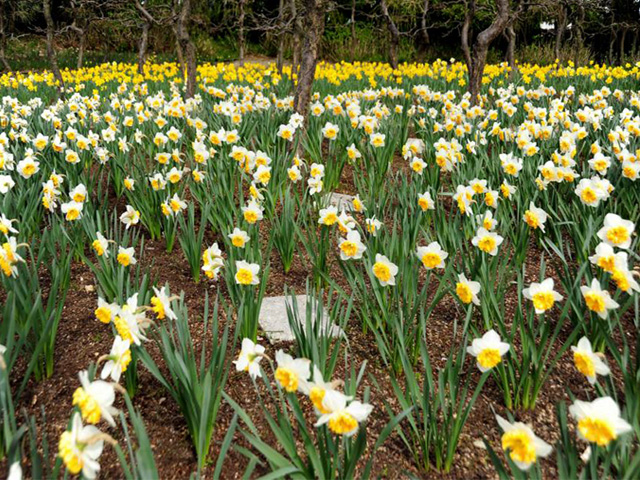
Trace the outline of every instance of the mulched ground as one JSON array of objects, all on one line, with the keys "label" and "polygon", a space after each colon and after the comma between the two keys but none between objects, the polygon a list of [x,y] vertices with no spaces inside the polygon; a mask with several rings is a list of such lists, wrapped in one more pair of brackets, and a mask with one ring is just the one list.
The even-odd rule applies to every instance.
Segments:
[{"label": "mulched ground", "polygon": [[[52,377],[40,382],[30,381],[22,398],[16,400],[18,410],[39,415],[43,406],[47,414],[46,433],[52,453],[56,452],[59,435],[65,430],[70,416],[72,394],[79,384],[77,373],[109,351],[112,341],[110,330],[93,317],[97,301],[92,274],[88,266],[73,262],[71,276],[72,280],[56,342],[56,368]],[[500,389],[492,377],[485,385],[465,427],[451,473],[441,474],[432,469],[427,473],[417,471],[410,455],[397,435],[392,435],[376,453],[373,473],[384,478],[397,478],[409,474],[424,478],[494,478],[496,474],[480,441],[485,438],[499,451],[500,433],[493,412],[506,416]],[[149,372],[140,364],[138,393],[134,398],[134,404],[140,411],[151,439],[161,479],[186,478],[196,469],[196,459],[184,420],[175,402]],[[226,296],[224,282],[192,281],[188,265],[178,247],[170,254],[166,253],[164,242],[146,241],[144,262],[151,265],[151,277],[159,285],[169,282],[173,292],[182,289],[190,313],[192,332],[198,343],[210,341],[202,332],[199,318],[203,308],[205,291],[212,297],[219,291],[222,298]],[[383,401],[394,403],[388,370],[382,364],[373,336],[365,334],[353,315],[348,330],[350,360],[358,368],[366,360],[367,370],[360,392],[367,386],[371,388],[371,402],[375,407],[368,423],[369,446],[389,419]],[[514,412],[517,419],[532,424],[538,436],[553,444],[559,435],[554,410],[558,402],[569,402],[568,387],[580,398],[586,398],[589,385],[573,366],[571,356],[567,354],[558,365],[546,384],[534,411]],[[453,319],[458,318],[461,325],[465,314],[452,298],[446,297],[427,321],[427,346],[435,369],[441,366],[460,337],[453,332]],[[276,446],[255,396],[253,384],[245,373],[231,372],[225,391],[247,411],[266,441]],[[266,295],[284,295],[286,286],[295,288],[296,293],[304,293],[309,269],[303,257],[296,255],[291,271],[285,275],[275,249],[271,256],[271,269]],[[233,409],[224,402],[218,417],[210,455],[213,465],[233,415]],[[247,465],[247,458],[232,450],[228,455],[224,468],[224,478],[241,478]],[[107,446],[100,460],[103,478],[121,478],[122,474],[114,451]],[[536,279],[539,267],[537,252],[532,251],[527,269],[528,280]],[[352,172],[347,165],[340,191],[353,194]],[[464,375],[476,382],[481,376],[469,358]],[[541,460],[545,478],[557,477],[551,460]],[[146,346],[158,364],[163,364],[158,351],[151,340]],[[340,278],[341,274],[335,260],[330,265],[333,278]],[[517,300],[514,290],[507,301],[512,310]],[[235,443],[248,446],[241,435],[236,432]],[[107,429],[117,440],[123,440],[117,429]],[[628,320],[625,331],[636,334],[633,324]],[[272,359],[276,351],[263,339]],[[550,275],[558,278],[551,261],[548,268]],[[211,476],[214,466],[208,466],[203,474]],[[269,473],[265,468],[257,468],[256,474]],[[286,349],[292,346],[286,344],[277,346]],[[237,356],[237,349],[227,354]],[[1,464],[0,471],[5,471],[6,465]],[[344,371],[340,365],[337,376]],[[21,379],[14,375],[15,384]],[[119,399],[118,407],[125,408]]]}]

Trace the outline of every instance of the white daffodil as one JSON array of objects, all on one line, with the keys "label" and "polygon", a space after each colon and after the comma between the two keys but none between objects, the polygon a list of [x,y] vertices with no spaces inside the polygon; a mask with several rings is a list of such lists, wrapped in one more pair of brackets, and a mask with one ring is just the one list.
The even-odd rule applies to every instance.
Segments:
[{"label": "white daffodil", "polygon": [[260,281],[258,275],[260,268],[259,264],[251,264],[245,261],[236,261],[236,269],[235,280],[237,284],[244,285],[257,285]]},{"label": "white daffodil", "polygon": [[603,319],[607,317],[608,311],[619,307],[619,304],[612,299],[608,291],[602,289],[598,280],[595,277],[592,281],[591,286],[581,286],[581,292],[585,300],[587,307],[592,311],[598,314]]},{"label": "white daffodil", "polygon": [[467,352],[476,358],[478,368],[483,373],[493,368],[501,362],[503,356],[509,351],[510,347],[508,343],[502,342],[499,335],[492,329],[485,333],[483,337],[474,339],[471,346],[467,347]]},{"label": "white daffodil", "polygon": [[375,262],[372,268],[372,271],[374,275],[378,280],[382,286],[395,285],[395,277],[398,272],[398,267],[385,256],[380,254],[376,254]]},{"label": "white daffodil", "polygon": [[576,400],[569,408],[569,412],[578,422],[577,428],[580,438],[589,442],[597,444],[598,446],[605,447],[612,441],[618,438],[619,436],[632,431],[631,425],[620,416],[620,409],[614,400],[610,396],[597,398],[597,399],[591,402]]},{"label": "white daffodil", "polygon": [[68,221],[73,221],[81,219],[82,217],[83,208],[84,204],[74,201],[61,204],[61,210],[65,215],[65,219]]},{"label": "white daffodil", "polygon": [[600,356],[593,351],[591,344],[588,338],[582,337],[578,342],[577,346],[572,346],[571,349],[573,352],[574,363],[579,372],[583,374],[588,380],[591,385],[595,384],[597,375],[609,375],[610,371],[609,367],[605,364]]},{"label": "white daffodil", "polygon": [[98,231],[96,234],[97,239],[93,241],[92,246],[94,250],[98,256],[104,256],[104,258],[109,258],[109,252],[108,247],[109,241]]},{"label": "white daffodil", "polygon": [[545,222],[547,221],[548,215],[545,211],[535,206],[533,202],[530,202],[528,211],[526,210],[523,218],[526,223],[533,229],[539,229],[543,232],[545,232]]},{"label": "white daffodil", "polygon": [[609,243],[602,242],[596,246],[595,254],[589,257],[590,262],[594,265],[598,266],[606,272],[613,273],[615,266],[615,261],[616,255],[614,249]]},{"label": "white daffodil", "polygon": [[472,303],[477,306],[480,306],[480,301],[477,295],[480,291],[481,287],[479,282],[468,280],[464,274],[458,274],[458,281],[456,284],[456,294],[461,301],[466,304]]},{"label": "white daffodil", "polygon": [[615,214],[610,213],[605,216],[604,222],[604,226],[597,232],[597,236],[604,242],[614,247],[624,249],[628,249],[631,244],[631,238],[635,228],[634,223],[631,221],[622,219],[621,217]]},{"label": "white daffodil", "polygon": [[337,207],[332,205],[326,208],[320,210],[319,215],[318,224],[329,226],[336,224],[338,221],[338,212]]},{"label": "white daffodil", "polygon": [[445,264],[444,260],[448,257],[448,253],[444,251],[438,242],[433,242],[426,246],[419,246],[417,249],[416,254],[426,269],[431,270],[435,268],[444,268]]},{"label": "white daffodil", "polygon": [[472,239],[472,244],[478,248],[482,251],[490,255],[494,256],[498,253],[498,248],[502,243],[504,239],[503,237],[494,232],[490,232],[483,227],[480,227],[477,231],[475,236]]},{"label": "white daffodil", "polygon": [[126,210],[120,217],[121,223],[125,224],[125,228],[128,229],[132,226],[138,224],[140,220],[140,212],[134,209],[131,205],[127,205]]},{"label": "white daffodil", "polygon": [[14,219],[8,219],[4,214],[0,214],[0,233],[3,233],[5,235],[9,235],[10,233],[17,234],[18,230],[13,227],[12,223],[18,221]]},{"label": "white daffodil", "polygon": [[552,451],[552,447],[547,443],[535,435],[532,429],[526,424],[519,422],[510,423],[505,419],[496,414],[496,419],[503,432],[501,440],[502,447],[517,467],[521,470],[526,471],[540,458],[547,457]]},{"label": "white daffodil", "polygon": [[250,237],[247,232],[236,227],[231,234],[228,235],[228,238],[231,239],[233,246],[240,248],[244,248],[246,244],[250,239]]},{"label": "white daffodil", "polygon": [[349,401],[349,397],[335,390],[327,390],[323,397],[322,404],[323,410],[327,412],[322,414],[316,423],[316,427],[326,424],[333,433],[349,437],[354,435],[358,430],[359,424],[365,421],[373,410],[373,406],[369,404],[364,404],[358,401]]},{"label": "white daffodil", "polygon": [[63,432],[60,438],[58,448],[58,456],[62,459],[64,464],[71,474],[76,475],[81,472],[84,477],[91,480],[95,479],[100,469],[100,465],[97,461],[102,453],[104,445],[103,435],[101,431],[92,425],[83,426],[80,414],[76,412],[73,417],[72,421],[71,430]]},{"label": "white daffodil", "polygon": [[125,267],[132,265],[136,265],[137,261],[134,256],[135,255],[135,251],[133,247],[126,248],[119,245],[118,250],[117,259],[118,263]]},{"label": "white daffodil", "polygon": [[82,386],[77,388],[73,394],[73,405],[79,407],[83,419],[92,424],[96,424],[102,418],[108,422],[111,426],[115,426],[115,421],[113,417],[119,411],[112,406],[115,400],[115,391],[113,385],[101,380],[89,381],[88,371],[84,370],[78,374]]},{"label": "white daffodil", "polygon": [[[341,382],[336,380],[329,382],[324,381],[322,373],[317,366],[314,365],[312,381],[308,385],[309,392],[308,393],[310,399],[316,411],[320,415],[330,413],[323,405],[323,401],[325,396],[328,391],[333,391]],[[353,397],[347,397],[348,401]]]},{"label": "white daffodil", "polygon": [[435,209],[435,204],[429,192],[425,192],[419,196],[418,199],[418,204],[422,211],[424,212],[428,210],[432,210]]},{"label": "white daffodil", "polygon": [[367,250],[366,246],[362,243],[360,233],[356,230],[352,230],[347,233],[346,238],[341,238],[339,242],[340,256],[342,260],[358,259],[362,258],[363,253]]},{"label": "white daffodil", "polygon": [[154,295],[151,299],[152,310],[156,315],[156,319],[161,320],[167,318],[171,320],[176,320],[177,316],[171,307],[171,300],[166,291],[166,285],[160,289],[153,287]]},{"label": "white daffodil", "polygon": [[120,381],[121,374],[125,372],[131,360],[131,352],[130,347],[132,343],[128,340],[124,340],[118,335],[116,335],[111,349],[101,373],[101,379],[104,380],[110,377],[116,383]]},{"label": "white daffodil", "polygon": [[279,384],[288,392],[294,392],[298,390],[306,394],[308,393],[308,380],[310,376],[310,360],[302,358],[295,359],[281,350],[276,351],[276,361],[278,366],[275,373],[275,377]]},{"label": "white daffodil", "polygon": [[243,216],[245,220],[250,224],[254,224],[258,221],[263,219],[263,209],[256,201],[252,200],[247,203],[246,207],[242,207]]},{"label": "white daffodil", "polygon": [[523,289],[523,293],[524,297],[532,301],[534,305],[535,311],[538,315],[545,312],[553,307],[555,302],[563,299],[563,296],[554,290],[554,280],[551,278],[547,278],[540,283],[532,282],[528,288]]},{"label": "white daffodil", "polygon": [[264,347],[255,343],[250,338],[244,338],[242,342],[241,351],[238,357],[238,359],[233,361],[237,371],[247,371],[251,377],[254,379],[261,376],[260,363],[264,355],[265,349]]}]

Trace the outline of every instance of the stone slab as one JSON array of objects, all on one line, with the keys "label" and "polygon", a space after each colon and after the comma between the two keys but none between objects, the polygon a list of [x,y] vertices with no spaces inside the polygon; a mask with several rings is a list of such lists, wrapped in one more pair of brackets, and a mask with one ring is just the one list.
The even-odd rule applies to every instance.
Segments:
[{"label": "stone slab", "polygon": [[354,196],[335,192],[329,193],[329,204],[337,207],[339,211],[343,210],[347,212],[350,212],[354,210],[353,206],[353,202]]},{"label": "stone slab", "polygon": [[[259,315],[259,324],[262,329],[271,343],[291,341],[296,339],[290,327],[287,312],[287,304],[292,305],[291,296],[264,297],[263,299]],[[304,330],[306,330],[306,311],[307,295],[296,295],[296,300],[298,311],[298,318],[302,325]],[[323,327],[328,329],[331,336],[334,337],[344,334],[343,330],[335,324],[329,326],[329,319],[325,312],[322,319]]]}]

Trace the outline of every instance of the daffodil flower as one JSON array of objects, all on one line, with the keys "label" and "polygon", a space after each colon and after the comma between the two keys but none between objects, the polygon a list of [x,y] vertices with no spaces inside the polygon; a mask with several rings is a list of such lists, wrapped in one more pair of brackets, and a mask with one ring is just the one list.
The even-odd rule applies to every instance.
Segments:
[{"label": "daffodil flower", "polygon": [[556,301],[561,301],[564,297],[554,290],[554,280],[551,278],[547,278],[540,283],[532,282],[530,287],[523,289],[523,296],[533,302],[536,314],[541,314],[553,308]]},{"label": "daffodil flower", "polygon": [[502,357],[509,351],[510,347],[508,343],[502,342],[499,335],[492,329],[485,333],[483,337],[474,339],[471,346],[467,347],[467,352],[476,358],[477,365],[479,369],[483,373],[495,367],[502,361]]},{"label": "daffodil flower", "polygon": [[597,399],[591,402],[576,400],[569,408],[569,412],[578,423],[577,426],[578,433],[580,438],[589,442],[594,443],[601,447],[605,447],[609,445],[611,441],[616,440],[619,436],[632,431],[631,425],[620,416],[620,409],[614,400],[610,396],[597,398]]},{"label": "daffodil flower", "polygon": [[80,414],[76,412],[73,417],[71,426],[71,430],[64,431],[60,438],[58,446],[58,455],[62,460],[65,466],[71,474],[76,475],[82,472],[83,477],[91,480],[95,479],[100,469],[100,465],[98,461],[102,453],[104,445],[103,433],[93,425],[83,426]]},{"label": "daffodil flower", "polygon": [[599,317],[604,319],[607,318],[608,311],[618,308],[619,304],[612,299],[608,291],[602,289],[598,280],[595,277],[592,281],[591,286],[581,286],[580,289],[588,309],[599,315]]},{"label": "daffodil flower", "polygon": [[241,351],[238,357],[238,359],[233,361],[237,371],[247,371],[251,377],[254,379],[261,376],[260,362],[264,356],[265,348],[262,346],[255,343],[250,338],[244,338],[242,342]]},{"label": "daffodil flower", "polygon": [[322,404],[323,410],[327,412],[322,414],[316,423],[316,427],[328,424],[329,430],[336,434],[350,437],[357,433],[360,423],[364,422],[368,417],[373,409],[373,406],[369,404],[364,404],[358,401],[349,401],[349,397],[335,390],[327,390],[323,397]]},{"label": "daffodil flower", "polygon": [[595,384],[597,375],[609,376],[610,370],[599,355],[593,351],[590,341],[586,337],[582,337],[578,342],[577,346],[572,346],[571,349],[573,352],[574,363],[579,372],[583,374],[588,380],[591,385]]},{"label": "daffodil flower", "polygon": [[550,456],[553,447],[535,435],[532,429],[526,424],[519,422],[511,423],[497,414],[496,419],[503,432],[501,440],[503,450],[509,455],[509,457],[520,470],[527,471],[538,459]]},{"label": "daffodil flower", "polygon": [[464,274],[458,274],[458,281],[456,284],[456,294],[461,301],[466,304],[472,303],[477,306],[480,306],[480,301],[477,295],[480,291],[481,287],[479,282],[468,280]]},{"label": "daffodil flower", "polygon": [[90,382],[88,372],[85,370],[78,373],[81,384],[75,391],[73,395],[73,405],[79,407],[83,419],[90,423],[95,424],[99,422],[101,418],[107,421],[111,426],[115,426],[115,421],[113,417],[119,411],[112,406],[115,400],[115,391],[112,384],[99,380]]},{"label": "daffodil flower", "polygon": [[288,392],[294,392],[298,390],[304,393],[308,393],[308,380],[310,376],[310,360],[302,358],[296,359],[279,349],[276,353],[277,368],[275,372],[275,377],[279,384],[283,388]]},{"label": "daffodil flower", "polygon": [[395,285],[395,277],[398,272],[398,267],[385,256],[380,254],[376,254],[374,265],[372,267],[372,271],[374,275],[378,280],[382,286]]}]

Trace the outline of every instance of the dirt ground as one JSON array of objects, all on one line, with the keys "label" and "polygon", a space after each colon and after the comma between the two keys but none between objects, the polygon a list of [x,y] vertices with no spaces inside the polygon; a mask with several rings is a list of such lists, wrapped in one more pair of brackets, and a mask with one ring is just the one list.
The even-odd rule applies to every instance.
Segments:
[{"label": "dirt ground", "polygon": [[[56,344],[57,357],[53,376],[41,382],[30,381],[24,395],[17,401],[16,410],[38,415],[44,406],[47,418],[45,431],[52,454],[56,454],[59,435],[65,430],[70,416],[72,394],[79,384],[77,373],[109,351],[113,339],[109,329],[94,318],[97,301],[93,275],[86,265],[75,262],[72,266],[72,283],[65,306]],[[400,478],[409,473],[421,478],[492,478],[496,476],[481,441],[484,437],[499,451],[499,431],[493,412],[506,416],[500,390],[493,377],[488,379],[463,431],[451,473],[442,474],[435,471],[421,472],[416,469],[410,454],[395,433],[376,453],[373,473],[383,478]],[[139,364],[139,390],[133,400],[140,412],[149,434],[161,479],[187,479],[196,468],[196,459],[185,422],[176,403],[148,371]],[[152,278],[159,286],[169,282],[172,291],[184,290],[185,301],[190,313],[192,332],[198,344],[208,340],[201,332],[199,317],[203,308],[205,291],[213,298],[218,291],[222,299],[228,296],[223,282],[212,282],[205,279],[198,284],[193,283],[188,265],[178,247],[168,255],[163,242],[146,241],[144,262],[150,265]],[[351,361],[358,368],[366,360],[367,374],[359,392],[369,385],[374,409],[368,424],[369,446],[389,419],[383,401],[394,403],[389,374],[378,355],[373,334],[365,335],[353,315],[347,329]],[[579,397],[582,389],[589,390],[588,382],[575,370],[570,354],[566,354],[549,379],[534,411],[514,412],[517,419],[533,425],[538,436],[553,445],[559,434],[555,418],[555,407],[558,402],[569,402],[568,387]],[[453,330],[453,319],[463,319],[465,314],[452,297],[445,297],[427,321],[427,346],[435,369],[442,365],[457,340]],[[296,293],[304,293],[306,280],[310,271],[300,247],[290,271],[285,275],[276,251],[272,253],[267,295],[284,295],[286,286],[295,288]],[[246,410],[266,440],[276,445],[254,395],[254,388],[246,372],[237,373],[232,369],[225,391]],[[213,465],[233,415],[232,407],[223,402],[216,425],[210,456]],[[224,478],[241,478],[248,462],[243,455],[231,449],[224,466]],[[113,449],[106,447],[101,459],[101,478],[121,478],[122,473]],[[544,478],[557,477],[551,460],[541,460]],[[351,171],[347,166],[340,191],[352,193]],[[469,358],[464,374],[476,382],[481,376]],[[527,271],[533,280],[539,268],[537,255],[530,251],[532,262]],[[152,340],[145,345],[160,366],[163,362]],[[291,345],[269,346],[266,339],[261,339],[272,359],[277,348],[289,349]],[[338,279],[342,274],[333,259],[332,276]],[[515,290],[507,301],[512,309],[517,299]],[[234,441],[247,446],[240,433],[236,432]],[[117,429],[109,429],[116,439],[123,440]],[[207,246],[217,239],[208,232]],[[214,471],[210,465],[204,473],[205,478]],[[548,266],[552,276],[557,276],[552,263]],[[258,468],[256,473],[269,473],[265,468]],[[120,398],[116,406],[126,410]],[[636,332],[629,323],[626,331]],[[239,348],[227,354],[236,356]],[[17,384],[21,379],[16,375],[13,380]],[[0,471],[6,471],[6,465],[0,465]]]}]

